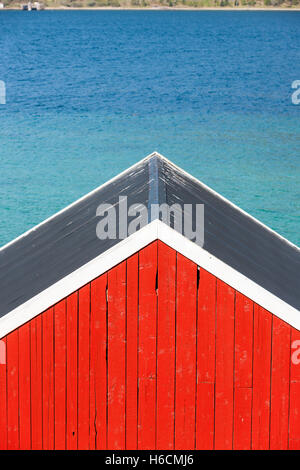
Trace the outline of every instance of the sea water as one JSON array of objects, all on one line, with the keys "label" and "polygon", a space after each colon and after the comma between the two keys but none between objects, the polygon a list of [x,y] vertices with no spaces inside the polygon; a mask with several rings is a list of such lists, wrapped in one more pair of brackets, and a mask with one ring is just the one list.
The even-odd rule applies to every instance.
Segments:
[{"label": "sea water", "polygon": [[296,244],[300,244],[300,188],[300,106],[292,103],[292,83],[300,78],[300,12],[198,11],[44,11],[40,12],[0,11],[0,79],[6,87],[5,104],[0,104],[0,245],[3,245],[155,150],[159,152]]}]

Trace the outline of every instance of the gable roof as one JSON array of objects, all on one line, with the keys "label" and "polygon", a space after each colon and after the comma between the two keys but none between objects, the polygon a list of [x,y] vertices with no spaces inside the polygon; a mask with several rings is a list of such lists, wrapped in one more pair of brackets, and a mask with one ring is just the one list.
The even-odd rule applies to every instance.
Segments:
[{"label": "gable roof", "polygon": [[[57,296],[65,294],[65,290],[60,291],[57,286],[76,274],[77,284],[87,279],[79,275],[79,270],[85,268],[108,253],[112,261],[118,244],[124,257],[134,249],[135,241],[129,251],[123,250],[135,238],[137,250],[159,236],[158,228],[165,224],[158,224],[149,217],[148,225],[126,240],[111,239],[99,240],[96,234],[96,226],[99,220],[95,213],[99,204],[108,203],[118,208],[120,196],[128,196],[128,206],[136,203],[145,205],[149,210],[152,204],[204,204],[205,212],[203,249],[188,239],[189,252],[204,253],[207,259],[217,260],[233,272],[239,273],[240,279],[246,279],[251,283],[278,300],[278,306],[270,311],[279,316],[284,304],[294,314],[300,310],[300,249],[185,172],[157,153],[154,153],[100,187],[90,193],[7,245],[0,250],[0,337],[3,336],[1,326],[8,315],[23,315],[27,318],[22,307],[26,306],[29,315],[34,315],[28,310],[32,300],[49,291],[52,286],[56,286],[56,296],[45,298],[40,308],[48,308]],[[176,237],[175,230],[166,226],[169,234],[166,240]],[[103,268],[98,263],[96,271],[89,274],[95,277]],[[173,247],[179,251],[185,237],[180,235],[181,242]],[[300,328],[300,311],[297,317],[295,326]],[[70,293],[76,289],[72,283],[69,287]],[[256,301],[254,287],[252,298]],[[224,280],[230,284],[230,278]],[[289,320],[285,314],[285,321]]]}]

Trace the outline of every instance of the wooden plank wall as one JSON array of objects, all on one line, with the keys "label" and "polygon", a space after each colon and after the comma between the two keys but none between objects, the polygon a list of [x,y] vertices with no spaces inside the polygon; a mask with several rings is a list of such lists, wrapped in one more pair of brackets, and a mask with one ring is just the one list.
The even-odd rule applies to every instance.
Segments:
[{"label": "wooden plank wall", "polygon": [[6,364],[0,364],[0,449],[295,449],[300,449],[300,362],[300,356],[297,352],[300,346],[300,333],[161,242],[155,242],[1,340],[6,348]]}]

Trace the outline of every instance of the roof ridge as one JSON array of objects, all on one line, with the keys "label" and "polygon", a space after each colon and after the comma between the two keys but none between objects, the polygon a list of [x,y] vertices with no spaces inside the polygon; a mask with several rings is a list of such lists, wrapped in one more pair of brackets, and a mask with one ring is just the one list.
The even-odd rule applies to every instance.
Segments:
[{"label": "roof ridge", "polygon": [[[31,228],[4,245],[0,249],[0,253],[4,251],[7,248],[49,222],[56,217],[92,195],[99,190],[110,184],[125,174],[141,164],[153,158],[153,157],[166,163],[197,183],[216,197],[229,205],[275,236],[283,242],[300,252],[300,248],[295,244],[274,230],[246,211],[241,208],[221,194],[217,192],[197,178],[171,161],[163,155],[156,151],[154,151],[145,157],[121,172],[103,184],[98,186],[73,202]],[[161,200],[165,202],[165,197]]]},{"label": "roof ridge", "polygon": [[[160,219],[171,228],[177,230],[187,238],[197,244],[197,236],[204,231],[204,242],[203,247],[206,251],[270,292],[299,310],[300,306],[299,289],[300,249],[277,233],[182,169],[155,151],[84,196],[29,230],[0,249],[0,284],[1,288],[0,317],[60,280],[117,244],[131,233],[131,229],[138,230],[144,225]],[[103,236],[99,236],[97,231],[105,219],[102,206],[114,209],[114,231]],[[127,214],[129,218],[137,215],[141,206],[146,209],[146,217],[139,216],[129,222],[128,218],[119,214]],[[127,230],[120,229],[126,224]],[[126,197],[126,203],[121,202]]]}]

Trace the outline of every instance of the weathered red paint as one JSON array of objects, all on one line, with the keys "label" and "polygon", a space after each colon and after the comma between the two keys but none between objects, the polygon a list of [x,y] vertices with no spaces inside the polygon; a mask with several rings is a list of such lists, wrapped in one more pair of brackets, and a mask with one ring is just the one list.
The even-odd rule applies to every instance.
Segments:
[{"label": "weathered red paint", "polygon": [[180,254],[177,254],[177,258],[176,313],[176,334],[175,387],[175,442],[174,444],[176,449],[190,449],[195,447],[195,429],[196,425],[195,421],[196,379],[196,327],[197,321],[196,317],[197,295],[197,266],[189,260]]},{"label": "weathered red paint", "polygon": [[158,279],[157,288],[159,293],[158,297],[157,338],[157,383],[156,426],[157,432],[156,449],[173,449],[174,441],[174,428],[175,418],[174,414],[175,396],[175,354],[176,350],[175,346],[176,324],[175,320],[176,304],[176,252],[159,241],[158,244]]},{"label": "weathered red paint", "polygon": [[6,346],[6,364],[0,364],[0,449],[244,449],[300,449],[300,364],[291,363],[294,342],[300,340],[300,333],[203,269],[159,241],[153,243],[8,335],[2,339]]},{"label": "weathered red paint", "polygon": [[157,301],[156,284],[157,262],[157,241],[140,252],[139,257],[139,304],[138,353],[138,449],[151,449],[155,448],[156,421],[156,368],[157,364],[156,360],[157,356],[156,351],[157,327]]}]

